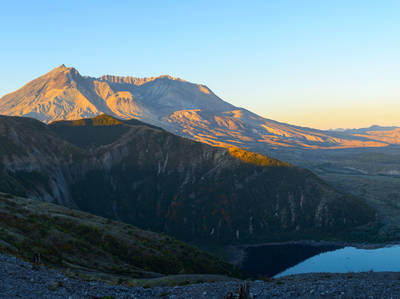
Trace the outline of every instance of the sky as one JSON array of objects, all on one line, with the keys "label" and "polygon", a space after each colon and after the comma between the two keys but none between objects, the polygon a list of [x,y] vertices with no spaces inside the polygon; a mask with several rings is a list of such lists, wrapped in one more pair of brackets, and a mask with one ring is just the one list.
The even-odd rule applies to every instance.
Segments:
[{"label": "sky", "polygon": [[224,100],[268,118],[292,124],[323,129],[366,127],[372,125],[400,125],[400,1],[339,0],[323,1],[319,0],[209,1],[119,1],[86,0],[82,1],[16,1],[1,1],[0,20],[0,96],[16,90],[31,80],[62,64],[75,67],[82,74],[96,77],[107,74],[147,77],[167,74],[197,83],[205,84]]}]

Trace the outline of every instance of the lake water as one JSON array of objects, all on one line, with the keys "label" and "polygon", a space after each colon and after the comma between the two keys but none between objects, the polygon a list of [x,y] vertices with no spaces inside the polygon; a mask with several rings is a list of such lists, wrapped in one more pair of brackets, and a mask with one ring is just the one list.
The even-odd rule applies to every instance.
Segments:
[{"label": "lake water", "polygon": [[341,247],[329,245],[318,246],[303,244],[279,244],[275,245],[266,245],[246,248],[246,257],[242,264],[242,269],[255,276],[279,277],[292,274],[319,272],[335,272],[339,273],[366,271],[372,270],[376,272],[383,271],[400,271],[400,245],[391,246],[371,249],[360,249],[352,247]]},{"label": "lake water", "polygon": [[339,272],[343,273],[350,272],[363,272],[371,270],[375,272],[390,271],[400,271],[400,245],[373,249],[360,249],[352,247],[347,247],[333,251],[323,253],[310,258],[294,266],[287,269],[275,276],[278,277],[293,274],[319,272]]}]

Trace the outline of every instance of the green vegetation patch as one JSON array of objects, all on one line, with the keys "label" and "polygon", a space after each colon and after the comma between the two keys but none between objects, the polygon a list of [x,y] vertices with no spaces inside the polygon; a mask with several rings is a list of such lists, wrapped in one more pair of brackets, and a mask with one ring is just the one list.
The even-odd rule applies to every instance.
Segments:
[{"label": "green vegetation patch", "polygon": [[195,248],[167,236],[141,230],[132,226],[48,203],[0,194],[0,251],[14,254],[32,262],[34,255],[40,254],[41,262],[45,265],[69,270],[90,279],[94,277],[112,281],[117,277],[126,281],[133,278],[152,278],[172,274],[184,273],[189,274],[197,273],[218,274],[234,276],[242,275],[237,268]]}]

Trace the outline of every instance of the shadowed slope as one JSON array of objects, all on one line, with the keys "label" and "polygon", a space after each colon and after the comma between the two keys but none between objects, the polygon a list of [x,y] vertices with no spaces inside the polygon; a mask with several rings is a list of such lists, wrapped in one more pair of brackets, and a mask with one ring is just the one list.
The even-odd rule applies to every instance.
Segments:
[{"label": "shadowed slope", "polygon": [[[358,226],[374,220],[374,212],[359,199],[339,193],[308,171],[264,156],[238,149],[225,149],[213,147],[176,136],[157,128],[138,122],[111,120],[107,115],[93,120],[74,122],[58,122],[48,126],[38,123],[29,127],[29,134],[25,133],[26,123],[35,122],[30,119],[7,117],[0,117],[0,138],[6,138],[8,148],[19,147],[25,150],[20,154],[6,149],[0,157],[0,172],[3,191],[11,192],[18,189],[20,194],[48,201],[54,201],[106,217],[116,219],[158,232],[166,232],[184,240],[215,242],[241,242],[314,237],[341,236]],[[109,134],[109,141],[106,133],[110,129],[119,130]],[[99,122],[106,125],[95,126],[91,125]],[[41,138],[48,141],[36,143]],[[2,130],[5,126],[11,130]]]},{"label": "shadowed slope", "polygon": [[78,273],[112,278],[116,280],[120,277],[130,278],[139,277],[158,277],[168,274],[198,273],[219,274],[237,276],[241,273],[231,265],[225,263],[210,255],[167,236],[141,230],[133,226],[52,204],[8,195],[0,193],[0,251],[17,255],[31,261],[35,253],[40,253],[41,259],[44,264]]}]

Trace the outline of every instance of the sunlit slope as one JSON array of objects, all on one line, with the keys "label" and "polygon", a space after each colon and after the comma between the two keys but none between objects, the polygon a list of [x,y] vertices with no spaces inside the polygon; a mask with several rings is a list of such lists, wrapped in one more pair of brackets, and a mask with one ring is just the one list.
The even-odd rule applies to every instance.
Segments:
[{"label": "sunlit slope", "polygon": [[354,136],[358,136],[371,139],[372,140],[377,140],[375,141],[391,144],[400,144],[400,128],[394,128],[396,129],[381,130],[377,130],[377,131],[372,129],[358,134],[354,134]]},{"label": "sunlit slope", "polygon": [[211,146],[174,135],[156,127],[147,125],[137,120],[119,120],[103,115],[92,119],[56,122],[48,126],[32,119],[0,116],[0,191],[58,203],[155,231],[167,233],[187,241],[241,242],[334,236],[338,237],[374,220],[374,211],[358,199],[336,191],[309,171],[288,164],[262,155],[235,148],[225,149]]},{"label": "sunlit slope", "polygon": [[114,76],[107,75],[99,78],[83,77],[75,68],[68,68],[63,65],[30,82],[20,89],[0,99],[0,114],[32,117],[47,123],[57,120],[73,120],[92,117],[104,113],[123,119],[139,119],[147,123],[161,127],[173,133],[213,145],[228,147],[237,146],[254,150],[274,148],[331,149],[365,147],[379,147],[400,143],[398,132],[366,132],[362,133],[321,131],[281,123],[261,117],[244,109],[236,107],[222,100],[204,85],[195,84],[169,76],[142,78]]}]

